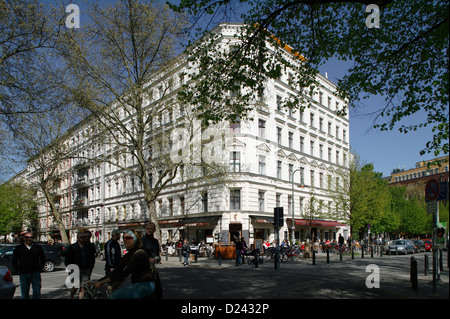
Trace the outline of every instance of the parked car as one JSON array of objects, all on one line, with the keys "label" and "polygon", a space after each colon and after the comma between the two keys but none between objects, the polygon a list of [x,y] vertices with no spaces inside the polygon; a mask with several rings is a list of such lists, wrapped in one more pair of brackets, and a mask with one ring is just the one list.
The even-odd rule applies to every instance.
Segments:
[{"label": "parked car", "polygon": [[403,254],[414,253],[414,245],[410,240],[404,239],[400,239],[392,241],[388,245],[387,254],[389,254],[389,250],[391,254],[395,254],[397,250],[399,254]]},{"label": "parked car", "polygon": [[[44,266],[42,270],[46,272],[51,272],[55,270],[55,268],[61,264],[61,259],[57,249],[50,245],[46,243],[35,243],[43,247],[44,253],[46,258]],[[19,245],[17,244],[15,245],[11,245],[0,248],[0,265],[6,266],[13,274],[17,274],[16,273],[12,266],[12,257],[14,249]]]},{"label": "parked car", "polygon": [[53,247],[56,248],[61,258],[62,257],[66,257],[67,250],[70,244],[56,243],[55,244],[54,242]]},{"label": "parked car", "polygon": [[414,251],[415,253],[426,252],[426,250],[425,243],[421,240],[413,240],[414,247]]},{"label": "parked car", "polygon": [[0,299],[12,299],[15,293],[16,287],[16,286],[13,282],[13,277],[11,272],[8,268],[4,266],[0,266]]},{"label": "parked car", "polygon": [[424,242],[425,246],[425,248],[427,252],[432,251],[432,240],[430,239],[423,239],[422,241]]}]

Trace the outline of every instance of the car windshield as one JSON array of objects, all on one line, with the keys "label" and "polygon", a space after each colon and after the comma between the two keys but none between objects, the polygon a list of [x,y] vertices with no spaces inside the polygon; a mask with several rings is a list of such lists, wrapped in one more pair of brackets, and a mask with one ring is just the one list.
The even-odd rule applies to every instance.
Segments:
[{"label": "car windshield", "polygon": [[395,242],[392,244],[397,245],[405,245],[406,244],[405,241],[401,240],[397,241],[393,241]]}]

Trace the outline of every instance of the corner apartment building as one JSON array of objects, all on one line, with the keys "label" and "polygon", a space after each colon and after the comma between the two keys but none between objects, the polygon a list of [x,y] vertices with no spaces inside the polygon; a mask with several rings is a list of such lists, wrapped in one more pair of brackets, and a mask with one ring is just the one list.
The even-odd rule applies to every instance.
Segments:
[{"label": "corner apartment building", "polygon": [[[223,151],[223,165],[227,168],[226,178],[221,182],[204,179],[191,179],[181,172],[162,191],[156,202],[156,206],[162,241],[186,238],[198,241],[230,243],[234,235],[245,237],[249,243],[274,239],[273,212],[275,207],[284,207],[284,225],[280,230],[280,239],[291,239],[293,234],[296,240],[304,241],[311,236],[317,236],[321,239],[337,239],[339,232],[348,237],[349,229],[342,220],[324,218],[327,212],[330,217],[338,208],[330,191],[331,183],[340,181],[341,171],[348,171],[350,158],[349,147],[349,117],[335,114],[346,103],[334,94],[335,85],[320,74],[317,79],[319,86],[318,94],[307,97],[314,105],[301,111],[280,110],[280,99],[287,94],[301,94],[289,85],[289,71],[280,78],[266,83],[260,106],[254,109],[248,120],[241,119],[234,123],[225,123],[222,127],[229,132]],[[110,163],[95,160],[112,152],[111,146],[95,140],[95,130],[87,119],[70,130],[65,141],[73,151],[74,157],[59,164],[59,185],[55,190],[59,207],[71,241],[75,240],[76,231],[81,228],[88,228],[100,242],[107,242],[113,229],[134,228],[141,232],[150,216],[143,195],[141,182],[139,178]],[[174,127],[185,120],[186,108],[173,101],[182,83],[180,75],[186,71],[186,62],[182,56],[162,78],[172,77],[170,94],[163,97],[171,105],[154,124],[161,127]],[[42,240],[57,239],[58,234],[46,202],[42,200],[38,208],[39,218],[38,231]],[[239,24],[221,24],[217,29],[224,37],[231,38],[236,32]],[[123,154],[114,159],[123,166],[132,167],[136,164],[134,157]],[[309,204],[313,196],[315,200],[314,216]],[[29,168],[27,178],[32,180],[35,173]]]}]

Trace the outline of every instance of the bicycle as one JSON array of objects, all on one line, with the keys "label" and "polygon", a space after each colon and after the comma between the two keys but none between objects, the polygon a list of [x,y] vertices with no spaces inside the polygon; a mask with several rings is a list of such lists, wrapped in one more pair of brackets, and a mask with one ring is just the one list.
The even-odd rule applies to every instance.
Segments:
[{"label": "bicycle", "polygon": [[254,257],[252,259],[247,257],[247,263],[250,265],[256,265],[263,264],[264,262],[264,260],[261,255],[259,249],[255,249],[248,254]]}]

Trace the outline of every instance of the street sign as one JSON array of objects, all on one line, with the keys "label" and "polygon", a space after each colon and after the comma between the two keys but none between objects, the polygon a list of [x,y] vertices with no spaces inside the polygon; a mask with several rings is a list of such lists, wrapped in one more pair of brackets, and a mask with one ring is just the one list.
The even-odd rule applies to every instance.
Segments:
[{"label": "street sign", "polygon": [[439,182],[439,194],[436,200],[438,201],[447,200],[448,198],[448,183],[446,182]]},{"label": "street sign", "polygon": [[428,181],[425,187],[425,196],[426,202],[429,202],[437,200],[438,197],[440,192],[440,186],[437,180],[433,179],[432,179]]},{"label": "street sign", "polygon": [[437,201],[433,201],[431,202],[427,202],[427,213],[431,215],[436,213],[438,208],[437,203]]}]

